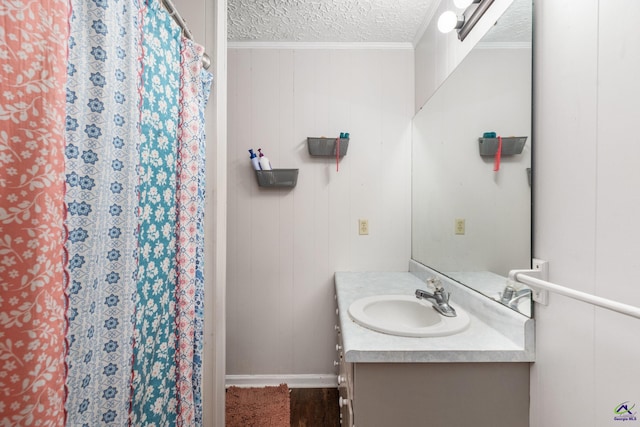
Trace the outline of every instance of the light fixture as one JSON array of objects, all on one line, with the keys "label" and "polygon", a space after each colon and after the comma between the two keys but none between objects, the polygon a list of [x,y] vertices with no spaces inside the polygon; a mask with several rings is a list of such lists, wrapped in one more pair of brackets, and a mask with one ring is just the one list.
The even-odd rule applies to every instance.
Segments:
[{"label": "light fixture", "polygon": [[460,29],[464,23],[464,17],[457,16],[454,12],[450,11],[446,11],[439,17],[438,22],[438,27],[439,31],[443,33],[447,33],[455,29]]},{"label": "light fixture", "polygon": [[471,5],[473,3],[477,3],[481,0],[454,0],[453,2],[456,8],[461,9],[465,9]]},{"label": "light fixture", "polygon": [[454,4],[460,8],[466,8],[462,17],[458,17],[453,11],[445,11],[438,19],[438,28],[442,33],[447,33],[456,28],[459,40],[463,41],[495,0],[454,0]]}]

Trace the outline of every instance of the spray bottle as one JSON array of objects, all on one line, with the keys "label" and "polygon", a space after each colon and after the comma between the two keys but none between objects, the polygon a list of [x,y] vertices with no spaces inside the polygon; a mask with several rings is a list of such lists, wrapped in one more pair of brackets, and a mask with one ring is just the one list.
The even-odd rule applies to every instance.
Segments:
[{"label": "spray bottle", "polygon": [[251,162],[253,167],[255,170],[259,170],[261,169],[258,158],[254,152],[253,149],[249,149],[250,157]]},{"label": "spray bottle", "polygon": [[261,148],[258,149],[259,155],[259,163],[262,170],[272,170],[272,168],[269,159],[262,153]]}]

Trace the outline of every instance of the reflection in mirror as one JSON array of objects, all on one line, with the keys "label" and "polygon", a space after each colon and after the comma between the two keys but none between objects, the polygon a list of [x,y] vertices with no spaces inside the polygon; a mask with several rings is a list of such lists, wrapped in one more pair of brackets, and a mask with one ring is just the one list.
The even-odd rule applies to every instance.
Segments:
[{"label": "reflection in mirror", "polygon": [[[413,122],[412,189],[412,258],[526,315],[531,316],[530,290],[511,287],[506,278],[510,269],[530,269],[531,256],[531,1],[516,0],[494,28],[471,52],[415,116]],[[507,140],[502,138],[503,154],[498,160],[495,155],[481,155],[481,136],[493,132],[502,137],[527,137],[522,152],[510,154]]]}]

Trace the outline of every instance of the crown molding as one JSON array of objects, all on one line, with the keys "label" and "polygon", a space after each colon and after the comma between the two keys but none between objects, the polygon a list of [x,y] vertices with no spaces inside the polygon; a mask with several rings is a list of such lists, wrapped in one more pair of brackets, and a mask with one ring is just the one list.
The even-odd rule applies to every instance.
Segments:
[{"label": "crown molding", "polygon": [[228,41],[228,49],[310,49],[345,50],[413,50],[415,46],[410,42],[319,42],[263,42],[247,41],[249,42]]}]

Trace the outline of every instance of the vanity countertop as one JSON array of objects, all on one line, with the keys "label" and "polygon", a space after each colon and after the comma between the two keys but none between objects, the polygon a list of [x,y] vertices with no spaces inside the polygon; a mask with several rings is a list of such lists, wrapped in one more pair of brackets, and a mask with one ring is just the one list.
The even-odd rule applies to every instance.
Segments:
[{"label": "vanity countertop", "polygon": [[[466,310],[471,318],[471,323],[465,331],[451,336],[418,338],[397,336],[376,332],[361,326],[352,321],[348,313],[348,309],[351,303],[362,297],[387,294],[413,295],[417,288],[425,289],[425,283],[409,272],[336,272],[335,283],[345,362],[370,363],[449,363],[472,362],[533,362],[534,356],[532,346],[524,343],[531,343],[533,331],[533,320],[514,312],[511,316],[507,311],[501,315],[507,316],[513,330],[513,323],[522,325],[522,339],[509,338],[495,327],[488,324],[472,310],[480,306],[492,308],[481,304],[463,304],[461,300],[469,298],[486,298],[480,295],[462,294],[466,291],[454,291],[450,303],[455,307],[457,303]],[[458,284],[444,283],[445,289],[450,292],[452,286],[463,286]],[[488,318],[495,322],[495,316],[488,316]],[[496,310],[503,310],[497,303]]]}]

